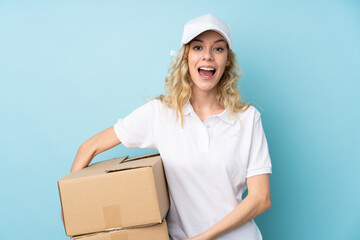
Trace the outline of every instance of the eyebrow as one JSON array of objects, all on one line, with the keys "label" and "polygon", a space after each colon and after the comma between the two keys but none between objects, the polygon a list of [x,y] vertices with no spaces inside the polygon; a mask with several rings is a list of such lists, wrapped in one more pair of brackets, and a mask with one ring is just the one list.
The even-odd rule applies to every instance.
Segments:
[{"label": "eyebrow", "polygon": [[224,42],[226,41],[224,39],[220,39],[218,40],[217,40],[213,43]]},{"label": "eyebrow", "polygon": [[[215,43],[222,42],[226,42],[225,41],[224,39],[220,39],[215,41],[213,42]],[[191,41],[202,42],[202,43],[205,41],[198,39],[194,39]]]}]

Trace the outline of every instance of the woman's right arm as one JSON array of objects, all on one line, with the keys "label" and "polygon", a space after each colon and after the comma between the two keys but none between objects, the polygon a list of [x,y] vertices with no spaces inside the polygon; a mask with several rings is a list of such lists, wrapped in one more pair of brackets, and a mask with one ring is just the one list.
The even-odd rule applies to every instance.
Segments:
[{"label": "woman's right arm", "polygon": [[81,145],[77,153],[72,166],[71,172],[77,171],[84,168],[88,166],[94,157],[98,154],[116,146],[122,142],[118,138],[115,132],[113,127],[110,127],[105,130],[97,134],[89,139]]}]

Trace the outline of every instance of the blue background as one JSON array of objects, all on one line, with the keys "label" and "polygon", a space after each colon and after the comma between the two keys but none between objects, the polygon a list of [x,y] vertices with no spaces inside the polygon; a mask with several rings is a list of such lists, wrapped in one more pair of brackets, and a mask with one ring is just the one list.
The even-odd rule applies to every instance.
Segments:
[{"label": "blue background", "polygon": [[[240,85],[244,99],[252,102],[261,112],[273,162],[272,189],[272,208],[256,219],[265,240],[344,239],[352,240],[360,239],[360,197],[358,172],[360,167],[359,114],[360,62],[360,2],[354,0],[328,1],[252,1],[248,0],[230,1],[90,1],[10,1],[0,1],[0,157],[1,163],[0,186],[0,239],[66,239],[61,221],[57,181],[69,172],[75,155],[80,144],[96,133],[114,124],[117,120],[145,102],[147,97],[155,97],[163,92],[164,81],[171,59],[168,52],[179,49],[183,25],[189,19],[207,13],[213,13],[227,22],[233,31],[233,46],[243,73]],[[96,157],[94,161],[120,156],[151,152],[151,150],[127,149],[119,146]]]}]

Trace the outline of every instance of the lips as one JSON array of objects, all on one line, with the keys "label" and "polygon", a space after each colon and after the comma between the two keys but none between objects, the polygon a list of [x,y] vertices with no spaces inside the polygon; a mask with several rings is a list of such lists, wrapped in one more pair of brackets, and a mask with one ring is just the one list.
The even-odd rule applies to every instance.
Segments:
[{"label": "lips", "polygon": [[215,68],[210,66],[205,66],[207,67],[201,67],[198,69],[199,75],[202,77],[200,78],[207,79],[211,79],[215,74],[216,70]]}]

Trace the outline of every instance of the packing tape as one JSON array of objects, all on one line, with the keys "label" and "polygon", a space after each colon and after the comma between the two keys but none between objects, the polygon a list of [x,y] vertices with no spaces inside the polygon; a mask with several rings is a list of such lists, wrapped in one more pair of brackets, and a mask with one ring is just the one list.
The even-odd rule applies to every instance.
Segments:
[{"label": "packing tape", "polygon": [[118,204],[116,205],[103,206],[103,211],[104,221],[106,229],[114,228],[123,226],[122,225],[121,223],[121,219],[120,208]]}]

